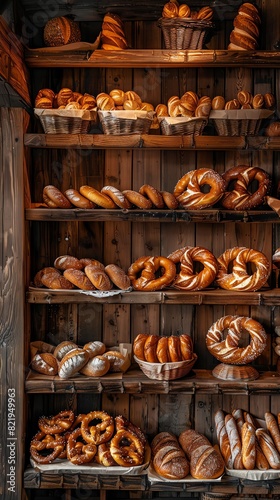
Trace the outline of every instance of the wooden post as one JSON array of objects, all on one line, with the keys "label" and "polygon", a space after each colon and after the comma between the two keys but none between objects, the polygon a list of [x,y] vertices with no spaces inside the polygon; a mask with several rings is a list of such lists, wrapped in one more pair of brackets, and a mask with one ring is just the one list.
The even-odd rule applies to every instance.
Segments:
[{"label": "wooden post", "polygon": [[19,108],[0,108],[0,202],[1,206],[0,229],[0,336],[0,369],[1,373],[0,408],[1,419],[0,450],[2,450],[1,471],[0,498],[7,500],[11,499],[16,500],[21,498],[22,490],[22,475],[24,455],[24,441],[25,425],[23,417],[24,399],[24,376],[25,372],[24,355],[24,232],[24,190],[23,169],[24,161],[23,154],[24,150],[23,145],[25,111]]}]

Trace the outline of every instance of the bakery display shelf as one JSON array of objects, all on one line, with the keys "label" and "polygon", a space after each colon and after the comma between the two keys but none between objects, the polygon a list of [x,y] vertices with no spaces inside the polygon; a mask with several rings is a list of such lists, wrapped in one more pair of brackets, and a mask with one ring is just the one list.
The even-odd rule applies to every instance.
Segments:
[{"label": "bakery display shelf", "polygon": [[243,66],[255,68],[278,68],[280,65],[280,51],[260,51],[231,50],[223,49],[216,50],[210,49],[182,50],[160,49],[132,49],[112,51],[99,49],[91,52],[87,51],[78,54],[72,53],[62,54],[42,53],[33,49],[31,50],[26,49],[25,54],[25,63],[30,68],[37,68],[90,67],[107,68],[111,67],[118,68],[144,68],[201,67],[234,67]]},{"label": "bakery display shelf", "polygon": [[170,136],[155,134],[111,135],[102,134],[100,130],[100,133],[92,134],[25,134],[24,139],[24,145],[31,148],[74,149],[122,149],[133,148],[151,149],[200,150],[272,150],[280,150],[280,137],[251,136],[235,136],[231,137],[227,136],[178,135]]},{"label": "bakery display shelf", "polygon": [[209,289],[198,291],[184,291],[172,289],[167,289],[159,291],[151,292],[134,291],[130,292],[119,290],[114,290],[111,292],[100,292],[100,296],[96,296],[95,292],[90,292],[78,290],[56,290],[30,287],[26,294],[27,303],[38,304],[84,303],[99,302],[103,304],[109,303],[120,304],[162,304],[173,305],[178,304],[201,305],[226,305],[230,304],[237,305],[280,305],[280,289],[264,289],[254,292],[250,292],[230,291],[222,289]]},{"label": "bakery display shelf", "polygon": [[31,370],[27,375],[25,383],[25,390],[27,394],[60,393],[99,393],[154,394],[176,394],[180,393],[189,394],[193,394],[197,392],[208,394],[235,393],[250,394],[255,393],[278,394],[280,391],[280,375],[276,371],[260,372],[259,377],[253,381],[239,380],[223,380],[215,378],[212,374],[210,370],[193,369],[190,374],[175,380],[155,380],[149,378],[138,368],[131,367],[126,373],[113,373],[99,377],[88,377],[80,375],[64,380],[56,376],[43,375]]},{"label": "bakery display shelf", "polygon": [[154,209],[150,210],[138,209],[86,209],[52,209],[45,207],[31,208],[25,210],[25,219],[31,221],[42,221],[46,222],[55,221],[90,221],[97,222],[101,221],[108,222],[128,221],[137,222],[173,222],[218,223],[236,222],[249,223],[251,222],[266,223],[270,222],[275,223],[280,222],[279,215],[273,210],[263,210],[235,211],[214,209],[196,210],[191,211],[185,210],[174,210]]}]

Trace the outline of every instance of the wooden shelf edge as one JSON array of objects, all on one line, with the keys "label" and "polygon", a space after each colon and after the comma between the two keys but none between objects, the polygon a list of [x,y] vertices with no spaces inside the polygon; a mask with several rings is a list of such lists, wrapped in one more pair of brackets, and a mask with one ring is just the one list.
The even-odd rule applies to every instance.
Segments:
[{"label": "wooden shelf edge", "polygon": [[280,137],[252,136],[232,136],[234,137],[223,136],[183,135],[171,136],[155,134],[114,135],[108,135],[100,133],[92,134],[37,134],[29,133],[24,136],[24,145],[31,148],[86,149],[124,149],[131,148],[169,150],[169,149],[180,150],[209,150],[213,151],[236,150],[244,149],[248,150],[268,150],[275,151],[280,150]]},{"label": "wooden shelf edge", "polygon": [[111,374],[101,377],[92,377],[79,376],[64,380],[58,377],[42,375],[30,370],[25,382],[25,390],[27,394],[90,393],[100,394],[100,393],[157,394],[183,393],[193,394],[197,392],[209,394],[231,393],[236,391],[247,394],[254,393],[280,393],[279,383],[280,379],[280,374],[275,371],[261,372],[258,379],[250,381],[238,380],[222,380],[215,378],[212,374],[211,370],[199,370],[194,369],[191,374],[179,379],[167,381],[168,380],[156,380],[150,379],[144,375],[140,369],[131,367],[125,374],[119,374],[116,376]]},{"label": "wooden shelf edge", "polygon": [[99,67],[106,68],[110,67],[119,68],[155,68],[160,67],[164,68],[173,67],[230,67],[235,66],[279,68],[280,64],[280,52],[276,51],[250,51],[221,49],[213,50],[209,49],[201,50],[181,50],[159,49],[146,49],[142,50],[132,49],[113,51],[107,51],[102,49],[98,49],[92,52],[84,51],[77,53],[60,53],[62,54],[43,53],[34,49],[30,50],[25,50],[25,64],[30,68],[83,67]]},{"label": "wooden shelf edge", "polygon": [[44,222],[59,221],[94,221],[98,222],[102,221],[106,222],[119,221],[146,222],[158,222],[165,223],[184,222],[188,223],[192,222],[197,223],[225,223],[230,222],[251,223],[255,222],[264,223],[279,223],[280,219],[276,212],[272,209],[264,210],[235,211],[215,209],[197,210],[180,210],[158,209],[147,210],[141,209],[104,209],[100,208],[90,209],[52,209],[40,206],[39,208],[27,208],[25,211],[25,219],[31,221],[40,221]]}]

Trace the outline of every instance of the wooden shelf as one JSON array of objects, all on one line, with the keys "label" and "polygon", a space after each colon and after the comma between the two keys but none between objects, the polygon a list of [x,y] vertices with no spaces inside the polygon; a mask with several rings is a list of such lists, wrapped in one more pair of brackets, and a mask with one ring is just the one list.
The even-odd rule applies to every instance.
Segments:
[{"label": "wooden shelf", "polygon": [[135,149],[186,150],[264,150],[276,151],[280,150],[280,137],[250,136],[237,136],[233,137],[221,136],[198,136],[188,135],[168,136],[152,134],[141,134],[116,136],[99,133],[97,134],[25,134],[24,139],[24,145],[31,148],[74,149],[125,149],[130,148]]},{"label": "wooden shelf", "polygon": [[90,52],[86,51],[78,53],[63,52],[60,54],[49,53],[34,49],[30,50],[27,49],[25,53],[25,63],[30,68],[44,68],[82,67],[93,68],[97,67],[110,68],[152,68],[193,67],[234,67],[243,66],[255,68],[280,68],[280,52],[276,51],[258,51],[228,50],[224,49],[220,50],[181,50],[159,49],[145,49],[141,50],[133,49],[113,51],[107,51],[100,49]]},{"label": "wooden shelf", "polygon": [[268,305],[266,306],[280,305],[280,289],[263,290],[254,292],[247,292],[229,291],[221,289],[217,289],[202,291],[179,291],[168,289],[160,291],[150,292],[138,292],[140,291],[125,292],[120,290],[119,293],[109,296],[96,297],[90,292],[84,292],[80,290],[62,290],[40,289],[31,288],[27,291],[26,298],[28,303],[35,304],[62,304],[79,303],[142,304],[158,304],[173,305],[177,304],[196,305],[226,305],[230,304],[237,305]]},{"label": "wooden shelf", "polygon": [[25,210],[25,216],[26,220],[35,221],[89,221],[98,222],[102,221],[107,222],[129,221],[134,222],[173,222],[218,223],[236,222],[247,223],[253,222],[264,223],[280,223],[280,218],[274,210],[263,210],[235,211],[214,209],[210,210],[195,210],[191,211],[183,210],[155,210],[133,209],[129,210],[123,209],[90,209],[86,210],[82,209],[61,209],[39,208],[31,208]]},{"label": "wooden shelf", "polygon": [[25,382],[25,390],[28,394],[59,393],[100,393],[104,392],[108,393],[147,394],[176,394],[180,393],[191,394],[198,392],[207,394],[234,393],[237,391],[241,394],[272,393],[279,393],[280,374],[275,371],[262,372],[258,379],[251,381],[237,380],[231,381],[226,381],[215,378],[212,374],[210,370],[194,370],[188,375],[180,379],[168,381],[152,380],[145,376],[141,370],[133,367],[124,374],[111,374],[100,377],[88,377],[80,375],[67,380],[63,380],[57,376],[52,376],[42,375],[30,370]]}]

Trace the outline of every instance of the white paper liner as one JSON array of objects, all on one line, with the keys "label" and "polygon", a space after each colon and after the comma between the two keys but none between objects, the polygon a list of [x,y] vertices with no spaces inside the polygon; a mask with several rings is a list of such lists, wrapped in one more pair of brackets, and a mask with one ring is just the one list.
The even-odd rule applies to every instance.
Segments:
[{"label": "white paper liner", "polygon": [[280,478],[280,470],[269,469],[267,470],[260,470],[256,469],[252,470],[244,470],[226,469],[226,473],[227,475],[244,479],[259,481],[272,479],[272,480]]},{"label": "white paper liner", "polygon": [[179,117],[159,116],[158,119],[159,123],[163,121],[164,121],[169,125],[174,125],[182,123],[190,122],[194,122],[203,120],[207,120],[208,117],[182,117],[184,116]]},{"label": "white paper liner", "polygon": [[75,118],[79,118],[85,120],[95,120],[96,118],[97,112],[97,108],[91,109],[93,110],[77,109],[50,109],[34,108],[34,112],[38,117],[43,116],[52,117],[56,116],[60,117]]},{"label": "white paper liner", "polygon": [[209,117],[211,119],[219,119],[240,120],[244,119],[251,120],[256,120],[268,118],[270,116],[274,113],[274,111],[263,109],[242,109],[238,110],[211,110]]},{"label": "white paper liner", "polygon": [[55,474],[62,473],[72,473],[74,474],[86,472],[87,473],[91,473],[94,475],[102,475],[106,474],[111,476],[112,475],[139,475],[145,472],[149,465],[150,459],[150,448],[147,444],[145,451],[145,455],[144,462],[142,465],[130,467],[114,466],[106,467],[96,463],[92,463],[80,465],[76,465],[67,460],[56,459],[53,463],[49,464],[40,464],[35,461],[31,456],[30,459],[30,463],[33,468],[42,472],[46,472]]},{"label": "white paper liner", "polygon": [[153,467],[150,465],[148,468],[148,480],[152,483],[168,483],[172,482],[187,483],[192,482],[190,483],[212,482],[216,482],[221,481],[223,475],[216,479],[197,479],[193,478],[190,474],[184,478],[182,479],[173,479],[165,478],[156,473]]},{"label": "white paper liner", "polygon": [[30,286],[28,291],[38,291],[47,292],[47,291],[51,292],[60,293],[64,295],[67,294],[78,293],[100,298],[108,297],[120,294],[121,293],[131,292],[134,288],[130,287],[126,290],[116,289],[106,291],[94,290],[90,291],[77,289],[68,290],[44,288],[42,287],[34,287]]},{"label": "white paper liner", "polygon": [[109,116],[110,117],[121,119],[138,120],[136,119],[140,118],[144,119],[147,118],[152,120],[155,113],[155,112],[151,111],[133,110],[114,110],[110,111],[98,110],[98,114],[104,118]]}]

